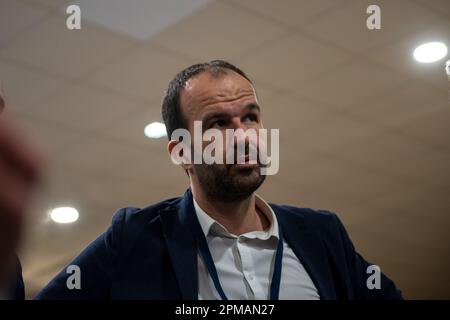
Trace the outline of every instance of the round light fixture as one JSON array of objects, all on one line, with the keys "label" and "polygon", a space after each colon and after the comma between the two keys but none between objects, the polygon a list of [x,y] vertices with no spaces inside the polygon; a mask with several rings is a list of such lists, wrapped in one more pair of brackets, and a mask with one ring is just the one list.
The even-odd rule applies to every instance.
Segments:
[{"label": "round light fixture", "polygon": [[443,58],[447,55],[447,48],[445,44],[441,42],[430,42],[421,45],[416,48],[413,53],[414,58],[419,62],[424,63],[431,63],[439,60]]},{"label": "round light fixture", "polygon": [[55,222],[58,223],[63,223],[63,224],[67,223],[71,223],[77,221],[79,217],[79,213],[78,212],[75,208],[69,207],[60,207],[53,209],[50,214],[51,219]]},{"label": "round light fixture", "polygon": [[145,127],[144,132],[144,133],[146,137],[156,139],[167,136],[167,133],[166,128],[164,124],[160,122],[152,122]]}]

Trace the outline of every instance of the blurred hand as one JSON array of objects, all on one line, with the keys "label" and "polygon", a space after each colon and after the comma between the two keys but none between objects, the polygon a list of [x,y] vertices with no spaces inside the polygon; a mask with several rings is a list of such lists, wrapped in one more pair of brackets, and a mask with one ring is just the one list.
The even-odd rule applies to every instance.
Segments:
[{"label": "blurred hand", "polygon": [[11,274],[14,274],[16,250],[19,243],[23,222],[26,217],[26,211],[31,199],[32,191],[39,177],[41,159],[37,152],[16,129],[10,120],[6,119],[2,111],[5,106],[3,98],[0,93],[0,288],[8,285]]}]

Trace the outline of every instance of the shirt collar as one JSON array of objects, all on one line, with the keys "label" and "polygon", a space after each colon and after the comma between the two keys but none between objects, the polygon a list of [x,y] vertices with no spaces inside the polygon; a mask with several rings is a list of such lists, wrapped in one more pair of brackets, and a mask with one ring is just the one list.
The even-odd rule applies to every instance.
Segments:
[{"label": "shirt collar", "polygon": [[[266,240],[272,237],[279,238],[278,223],[276,216],[269,204],[263,199],[259,195],[255,194],[255,204],[258,208],[268,219],[270,224],[269,228],[263,231],[253,231],[240,235],[240,236],[253,239],[256,238],[263,240]],[[238,236],[232,234],[221,224],[207,214],[198,204],[193,197],[194,208],[203,232],[205,236],[212,235],[217,235],[221,236],[234,238],[238,238]]]}]

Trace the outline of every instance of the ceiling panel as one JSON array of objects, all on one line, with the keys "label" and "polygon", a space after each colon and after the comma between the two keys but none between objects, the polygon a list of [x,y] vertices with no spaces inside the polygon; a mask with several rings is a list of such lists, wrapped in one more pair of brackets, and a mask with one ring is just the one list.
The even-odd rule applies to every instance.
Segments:
[{"label": "ceiling panel", "polygon": [[444,16],[445,15],[450,18],[450,5],[448,1],[446,0],[414,0],[415,2],[416,3],[426,8],[432,9],[433,10],[437,13]]},{"label": "ceiling panel", "polygon": [[5,47],[0,50],[0,54],[4,55],[12,59],[38,67],[52,73],[72,78],[79,77],[91,71],[114,58],[118,56],[133,45],[132,41],[104,31],[83,23],[81,30],[67,30],[65,16],[56,16],[36,26],[31,30]]},{"label": "ceiling panel", "polygon": [[448,92],[440,90],[416,80],[411,80],[401,85],[397,90],[393,90],[390,94],[384,94],[366,103],[362,103],[358,107],[351,110],[350,112],[359,116],[369,121],[390,127],[398,128],[403,124],[420,118],[428,113],[440,108],[448,101]]},{"label": "ceiling panel", "polygon": [[383,131],[382,129],[370,123],[362,122],[343,115],[331,114],[317,120],[306,130],[297,136],[289,136],[286,140],[287,144],[292,144],[299,148],[304,146],[322,153],[329,154],[336,153],[345,146],[351,146],[351,145],[377,135]]},{"label": "ceiling panel", "polygon": [[[305,27],[303,30],[310,34],[318,37],[353,52],[368,52],[370,48],[375,48],[389,43],[402,36],[409,34],[427,27],[436,20],[439,16],[408,0],[398,0],[394,1],[384,0],[377,1],[361,0],[344,7],[320,18]],[[365,13],[367,8],[370,4],[375,4],[379,6],[381,10],[381,30],[369,30],[366,26],[366,21],[369,15]]]},{"label": "ceiling panel", "polygon": [[448,139],[450,135],[450,126],[448,126],[448,121],[450,118],[450,103],[446,103],[440,108],[434,110],[420,118],[404,124],[401,129],[405,133],[433,147],[438,148],[445,152],[450,152],[450,147]]},{"label": "ceiling panel", "polygon": [[416,186],[437,190],[441,187],[449,184],[450,179],[444,178],[446,170],[448,171],[450,164],[449,154],[431,147],[425,143],[418,141],[413,138],[397,132],[385,132],[356,144],[350,145],[339,150],[337,155],[341,161],[352,163],[357,166],[360,166],[372,171],[389,176],[393,179],[410,184],[405,190]]},{"label": "ceiling panel", "polygon": [[194,63],[194,61],[190,59],[177,56],[150,46],[148,47],[139,47],[122,56],[107,67],[97,71],[88,78],[90,82],[148,101],[161,98],[164,91],[169,82],[176,73],[186,67]]},{"label": "ceiling panel", "polygon": [[353,61],[335,69],[314,80],[299,84],[294,91],[302,96],[317,102],[324,103],[335,108],[340,109],[358,108],[374,99],[378,99],[387,93],[408,80],[407,78],[397,73],[390,70],[362,60],[353,60]]},{"label": "ceiling panel", "polygon": [[280,35],[285,30],[277,25],[247,12],[221,2],[213,2],[186,19],[162,32],[151,39],[151,42],[172,50],[202,61],[217,59],[227,59],[232,60],[249,51],[261,44]]},{"label": "ceiling panel", "polygon": [[79,0],[72,2],[79,5],[82,11],[84,19],[107,29],[127,35],[138,40],[146,40],[156,34],[203,7],[212,0],[185,0],[181,1],[175,0],[154,0],[150,1],[144,0],[128,0],[125,2],[121,0]]},{"label": "ceiling panel", "polygon": [[295,33],[290,33],[271,42],[267,45],[252,52],[238,61],[239,65],[253,75],[256,79],[261,80],[278,88],[285,89],[297,88],[299,84],[318,74],[325,73],[330,68],[349,59],[348,55],[341,51]]},{"label": "ceiling panel", "polygon": [[86,136],[85,140],[72,146],[63,152],[57,160],[57,163],[62,166],[74,167],[83,170],[93,171],[98,170],[98,172],[104,174],[108,172],[114,172],[129,164],[129,159],[133,159],[146,152],[144,150],[118,142],[114,140],[94,135]]},{"label": "ceiling panel", "polygon": [[50,9],[55,10],[59,10],[65,6],[71,3],[70,0],[19,0],[19,1],[37,6],[41,6],[41,7]]},{"label": "ceiling panel", "polygon": [[48,16],[48,12],[44,10],[35,7],[29,6],[16,0],[2,0],[0,3],[0,30],[3,30],[0,33],[0,48],[4,46],[9,41],[34,25]]},{"label": "ceiling panel", "polygon": [[36,117],[73,128],[81,129],[87,131],[97,131],[107,126],[113,126],[125,116],[146,107],[145,105],[133,102],[121,95],[94,89],[92,87],[80,85],[70,85],[65,87],[56,94],[43,102],[34,110]]},{"label": "ceiling panel", "polygon": [[160,102],[159,99],[145,105],[141,108],[128,111],[121,117],[120,121],[116,121],[110,125],[106,126],[103,128],[98,128],[102,135],[110,137],[128,144],[139,146],[143,148],[146,148],[152,145],[160,145],[160,141],[166,141],[165,138],[158,140],[149,139],[144,134],[144,127],[154,121],[162,121]]},{"label": "ceiling panel", "polygon": [[68,128],[63,125],[46,121],[44,121],[28,116],[21,114],[14,119],[17,124],[27,135],[35,143],[39,144],[40,148],[45,155],[46,160],[51,161],[59,156],[59,152],[61,152],[67,147],[84,139],[83,132],[72,128]]},{"label": "ceiling panel", "polygon": [[392,164],[389,169],[397,175],[403,176],[403,179],[411,182],[411,185],[418,185],[433,191],[437,195],[440,197],[437,204],[448,204],[450,201],[447,201],[448,195],[444,188],[450,185],[450,179],[447,174],[450,169],[450,154],[439,150],[427,150],[419,154],[411,154],[410,158],[404,160],[404,161]]},{"label": "ceiling panel", "polygon": [[0,79],[2,90],[8,105],[8,109],[10,109],[14,112],[19,112],[23,114],[31,114],[36,113],[36,108],[38,108],[40,102],[45,102],[45,98],[63,87],[67,83],[58,78],[50,76],[28,68],[18,65],[7,60],[2,60],[0,56]]},{"label": "ceiling panel", "polygon": [[247,9],[277,22],[281,24],[285,24],[291,27],[297,27],[307,23],[321,15],[327,14],[336,8],[341,8],[353,1],[338,0],[310,1],[286,0],[277,1],[267,0],[227,0],[227,2],[236,4],[236,5]]},{"label": "ceiling panel", "polygon": [[[321,119],[329,114],[326,109],[290,95],[284,95],[282,94],[261,107],[262,118],[266,128],[280,129],[280,139],[294,139],[300,135],[301,135],[316,123],[320,122]],[[287,116],[289,115],[296,115],[294,116]]]}]

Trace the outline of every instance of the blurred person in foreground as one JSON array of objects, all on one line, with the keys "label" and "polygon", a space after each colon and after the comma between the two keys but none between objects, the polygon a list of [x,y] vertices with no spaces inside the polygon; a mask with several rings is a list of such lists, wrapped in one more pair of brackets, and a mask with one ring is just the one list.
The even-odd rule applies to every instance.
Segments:
[{"label": "blurred person in foreground", "polygon": [[37,182],[42,163],[41,157],[37,150],[25,140],[21,133],[17,131],[11,121],[6,119],[3,113],[5,106],[5,101],[0,90],[0,299],[8,299],[13,298],[20,299],[24,299],[24,286],[21,274],[21,268],[15,253],[18,248],[24,218],[26,218],[26,213],[32,197],[32,191]]},{"label": "blurred person in foreground", "polygon": [[[244,163],[229,164],[181,162],[180,166],[186,171],[190,185],[184,195],[157,203],[144,208],[122,208],[115,213],[111,227],[94,241],[68,265],[77,266],[81,272],[78,286],[69,286],[71,273],[65,268],[37,295],[37,299],[274,299],[402,299],[401,293],[390,279],[380,272],[377,287],[368,285],[371,265],[358,254],[338,217],[333,212],[283,205],[269,204],[255,193],[265,180],[260,162],[250,162],[246,156]],[[252,82],[242,70],[224,61],[217,60],[191,66],[183,70],[170,82],[162,102],[162,114],[169,138],[168,151],[172,155],[175,148],[185,141],[171,138],[177,129],[184,129],[194,135],[194,121],[201,121],[204,130],[215,128],[219,133],[230,129],[261,130],[263,126],[260,106]],[[3,267],[3,288],[11,287],[10,297],[23,298],[23,285],[20,274],[20,264],[16,263],[15,253],[29,197],[39,173],[40,163],[31,148],[14,138],[13,129],[3,120],[0,124],[0,163],[1,187],[0,193],[1,243],[1,260]],[[252,141],[245,141],[247,151]],[[202,151],[208,145],[202,140]]]}]

